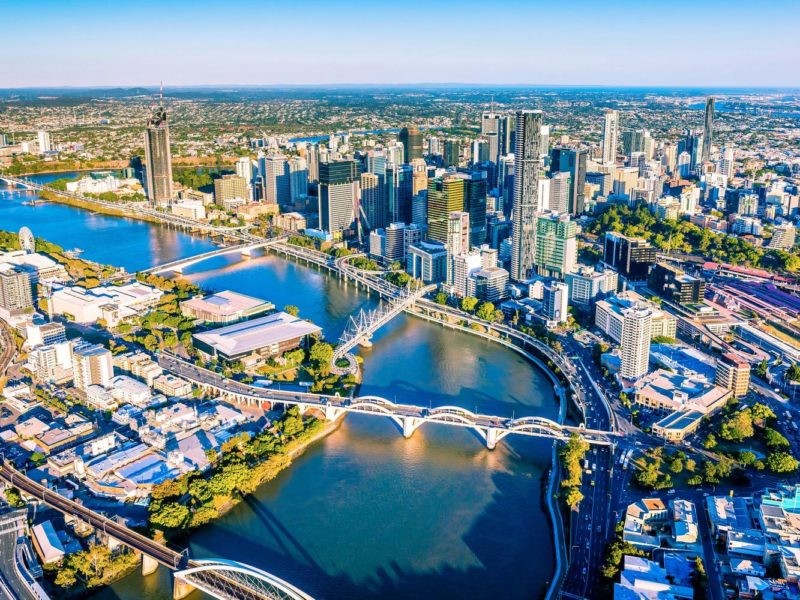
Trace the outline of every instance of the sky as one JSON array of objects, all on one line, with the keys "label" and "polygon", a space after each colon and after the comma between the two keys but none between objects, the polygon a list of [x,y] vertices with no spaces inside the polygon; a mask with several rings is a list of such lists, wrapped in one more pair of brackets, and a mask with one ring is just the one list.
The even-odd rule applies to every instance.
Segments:
[{"label": "sky", "polygon": [[0,0],[0,88],[46,86],[153,86],[163,79],[165,86],[208,85],[442,83],[737,87],[800,87],[800,0],[593,0],[507,0],[427,0],[317,0],[149,1],[118,2],[106,0]]}]

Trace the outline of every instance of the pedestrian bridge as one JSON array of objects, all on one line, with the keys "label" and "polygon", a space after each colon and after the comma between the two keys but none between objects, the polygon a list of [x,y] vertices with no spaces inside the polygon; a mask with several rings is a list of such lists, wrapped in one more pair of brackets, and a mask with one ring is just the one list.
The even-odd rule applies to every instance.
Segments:
[{"label": "pedestrian bridge", "polygon": [[378,396],[368,396],[349,398],[331,395],[257,387],[226,378],[219,374],[195,365],[173,355],[161,352],[158,357],[159,363],[164,369],[192,382],[206,392],[216,394],[228,401],[248,405],[279,404],[298,407],[302,415],[311,412],[327,420],[335,420],[348,413],[353,413],[388,418],[394,422],[406,438],[410,438],[418,428],[427,423],[471,429],[483,440],[488,449],[494,449],[499,441],[510,435],[517,435],[565,441],[575,434],[590,444],[611,445],[615,443],[616,433],[607,431],[588,429],[583,426],[567,426],[543,417],[507,418],[481,414],[456,406],[444,406],[433,408],[397,403]]}]

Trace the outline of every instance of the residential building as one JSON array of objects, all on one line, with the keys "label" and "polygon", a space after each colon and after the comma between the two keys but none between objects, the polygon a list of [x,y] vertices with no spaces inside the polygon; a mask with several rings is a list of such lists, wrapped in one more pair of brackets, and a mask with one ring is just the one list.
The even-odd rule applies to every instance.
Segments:
[{"label": "residential building", "polygon": [[615,110],[605,110],[601,144],[602,148],[602,163],[605,165],[613,165],[616,161],[616,155],[618,143],[618,125],[619,113]]},{"label": "residential building", "polygon": [[703,137],[702,145],[701,162],[706,162],[711,160],[711,156],[713,132],[714,121],[715,99],[712,95],[707,98],[705,109]]},{"label": "residential building", "polygon": [[623,540],[639,548],[647,550],[660,547],[659,530],[666,526],[670,517],[666,504],[659,498],[644,498],[631,504],[627,507],[623,524]]},{"label": "residential building", "polygon": [[790,223],[782,223],[773,227],[773,236],[768,245],[768,248],[773,249],[791,250],[794,247],[796,238],[796,228]]},{"label": "residential building", "polygon": [[540,209],[540,200],[538,196],[538,182],[541,168],[540,149],[542,118],[542,111],[517,111],[516,116],[514,192],[513,197],[513,223],[511,269],[511,280],[516,281],[525,281],[535,266],[536,215]]},{"label": "residential building", "polygon": [[0,306],[9,317],[19,315],[32,311],[34,300],[33,288],[30,274],[21,268],[7,263],[0,263]]},{"label": "residential building", "polygon": [[535,264],[537,274],[562,279],[575,268],[577,257],[576,236],[577,226],[570,218],[568,214],[559,214],[553,212],[542,215],[537,218]]},{"label": "residential building", "polygon": [[161,205],[170,203],[173,197],[173,188],[171,155],[168,123],[166,109],[160,104],[153,112],[148,122],[144,137],[146,185],[148,199],[155,204]]},{"label": "residential building", "polygon": [[455,294],[460,297],[467,296],[468,287],[468,281],[471,275],[484,268],[482,253],[477,248],[467,252],[462,252],[457,255],[450,255],[450,268],[448,272],[448,283]]},{"label": "residential building", "polygon": [[[263,169],[262,176],[263,188],[262,201],[271,204],[278,204],[283,206],[291,203],[292,199],[290,177],[287,157],[283,154],[275,153],[266,156],[260,161]],[[307,194],[307,189],[302,193]]]},{"label": "residential building", "polygon": [[648,372],[650,343],[652,326],[652,312],[648,307],[637,306],[623,310],[623,324],[620,344],[621,362],[620,375],[623,379],[634,380],[644,375]]},{"label": "residential building", "polygon": [[111,352],[103,346],[83,343],[75,346],[72,351],[72,359],[74,382],[75,388],[85,391],[92,385],[98,385],[104,388],[109,387],[113,374],[113,365]]},{"label": "residential building", "polygon": [[596,302],[595,323],[604,333],[617,343],[622,344],[624,321],[624,317],[627,310],[638,307],[645,307],[651,313],[651,338],[663,337],[675,339],[677,330],[677,320],[673,315],[661,310],[657,306],[634,291],[629,290]]},{"label": "residential building", "polygon": [[49,132],[43,130],[37,131],[37,138],[39,154],[45,154],[51,152],[52,148],[51,137]]},{"label": "residential building", "polygon": [[715,384],[732,392],[734,397],[742,397],[746,395],[749,389],[751,365],[745,360],[732,352],[727,352],[716,359],[716,365]]}]

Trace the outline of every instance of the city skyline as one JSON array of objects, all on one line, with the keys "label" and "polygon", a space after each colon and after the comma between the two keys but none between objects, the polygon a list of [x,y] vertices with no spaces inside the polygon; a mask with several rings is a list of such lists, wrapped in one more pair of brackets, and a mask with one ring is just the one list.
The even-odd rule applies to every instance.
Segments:
[{"label": "city skyline", "polygon": [[[740,2],[707,2],[691,7],[692,19],[681,19],[685,3],[643,6],[624,0],[599,10],[581,1],[568,14],[556,7],[507,2],[503,7],[514,23],[545,23],[536,36],[515,36],[514,48],[499,60],[494,53],[452,51],[468,48],[469,32],[486,32],[485,9],[476,2],[430,6],[411,1],[402,12],[380,3],[365,11],[354,2],[306,2],[302,11],[286,5],[244,2],[235,10],[203,1],[189,11],[180,3],[142,3],[133,14],[129,9],[85,1],[63,6],[53,2],[7,3],[5,14],[14,27],[5,34],[8,47],[27,47],[17,60],[0,64],[0,79],[11,88],[145,85],[161,78],[174,86],[207,85],[328,85],[469,83],[477,85],[703,86],[800,87],[798,70],[788,68],[786,57],[800,54],[800,43],[790,27],[800,16],[800,6],[785,0],[756,7]],[[387,31],[403,31],[409,42],[400,46],[385,43]],[[741,37],[770,40],[769,44],[740,44]],[[158,27],[146,27],[148,15],[157,11]],[[709,22],[726,35],[708,36]],[[263,34],[250,33],[254,23],[263,23]],[[547,62],[536,58],[547,53]]]}]

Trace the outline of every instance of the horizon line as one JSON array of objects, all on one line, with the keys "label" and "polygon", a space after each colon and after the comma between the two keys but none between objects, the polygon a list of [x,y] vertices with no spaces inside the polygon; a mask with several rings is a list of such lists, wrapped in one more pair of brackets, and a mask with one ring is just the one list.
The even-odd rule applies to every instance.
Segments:
[{"label": "horizon line", "polygon": [[[769,85],[723,84],[616,84],[609,83],[597,84],[563,83],[476,83],[455,81],[453,82],[379,82],[373,83],[355,82],[301,83],[199,83],[168,85],[165,89],[205,88],[210,89],[235,88],[330,88],[343,87],[354,88],[363,87],[367,88],[382,87],[413,87],[417,88],[434,87],[501,88],[588,88],[603,89],[607,88],[630,89],[716,89],[739,90],[800,90],[800,85],[778,84]],[[158,89],[159,84],[55,84],[0,87],[0,91],[51,89],[55,90],[128,89],[142,88],[147,89]]]}]

